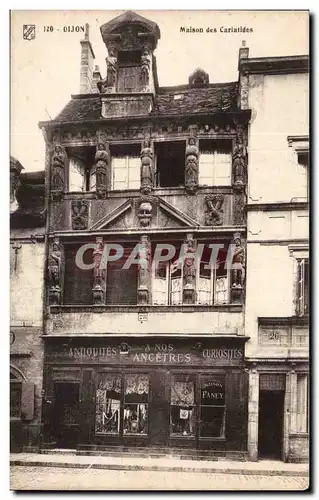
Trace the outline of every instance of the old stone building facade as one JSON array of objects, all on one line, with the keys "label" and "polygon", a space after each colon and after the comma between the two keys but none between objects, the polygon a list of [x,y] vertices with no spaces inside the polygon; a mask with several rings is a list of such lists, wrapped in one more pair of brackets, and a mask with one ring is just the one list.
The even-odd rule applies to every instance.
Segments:
[{"label": "old stone building facade", "polygon": [[[127,12],[100,27],[107,53],[105,79],[95,64],[88,29],[81,44],[80,90],[54,120],[40,123],[46,143],[45,187],[46,201],[45,296],[43,316],[43,368],[42,447],[75,448],[89,451],[114,446],[152,447],[255,460],[267,455],[286,460],[305,459],[306,433],[297,429],[297,388],[300,375],[306,374],[305,315],[295,314],[281,283],[287,284],[287,274],[278,277],[287,308],[281,311],[282,296],[267,288],[270,270],[259,259],[260,248],[279,253],[286,244],[292,276],[302,264],[288,252],[303,251],[306,237],[300,234],[285,236],[269,234],[275,226],[266,217],[283,213],[287,224],[306,211],[307,201],[298,199],[298,187],[285,185],[287,199],[278,198],[272,190],[274,183],[263,171],[277,168],[277,159],[269,160],[260,139],[265,117],[270,108],[263,99],[269,61],[249,59],[245,43],[239,50],[238,81],[211,84],[207,72],[195,67],[186,84],[174,87],[160,87],[154,52],[160,39],[159,26],[135,13]],[[282,414],[282,445],[280,450],[259,448],[263,437],[258,435],[258,426],[269,425],[259,408],[267,391],[284,397],[286,414]],[[287,131],[287,179],[290,162],[298,185],[298,149],[307,121],[304,129]],[[279,71],[285,82],[296,73],[300,79],[306,71],[306,58],[288,58]],[[276,341],[268,350],[268,330],[276,331]],[[281,337],[296,344],[282,346]],[[289,266],[286,261],[279,271],[287,273]]]},{"label": "old stone building facade", "polygon": [[41,438],[41,422],[43,359],[44,347],[42,339],[43,331],[43,318],[45,246],[44,176],[44,172],[23,172],[24,168],[18,160],[11,156],[10,161],[10,292],[10,446],[12,451],[20,451],[24,448],[29,450],[38,449]]}]

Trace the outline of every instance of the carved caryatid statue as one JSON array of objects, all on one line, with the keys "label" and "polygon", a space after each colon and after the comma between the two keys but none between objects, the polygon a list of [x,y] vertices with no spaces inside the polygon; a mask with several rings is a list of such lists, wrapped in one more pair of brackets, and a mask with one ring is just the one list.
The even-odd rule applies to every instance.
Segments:
[{"label": "carved caryatid statue", "polygon": [[147,235],[142,235],[140,240],[139,247],[139,253],[138,276],[138,304],[145,305],[149,303],[150,274],[151,272],[151,246],[149,238]]},{"label": "carved caryatid statue", "polygon": [[117,75],[117,60],[116,53],[114,48],[109,46],[108,51],[108,57],[106,58],[107,68],[107,74],[106,81],[107,87],[115,87],[116,83]]},{"label": "carved caryatid statue", "polygon": [[245,172],[246,154],[246,150],[242,134],[238,134],[237,137],[235,146],[233,150],[233,154],[232,158],[233,160],[233,172],[234,184],[238,186],[239,185],[245,185]]},{"label": "carved caryatid statue", "polygon": [[186,158],[185,173],[185,188],[188,193],[193,194],[196,192],[198,185],[198,158],[199,152],[197,144],[195,137],[189,137],[188,141],[185,154]]},{"label": "carved caryatid statue", "polygon": [[93,297],[93,304],[103,304],[105,296],[104,291],[104,283],[105,273],[104,264],[102,261],[104,246],[102,237],[96,237],[96,244],[95,248],[93,252],[93,261],[94,265],[93,274],[93,291],[92,289]]},{"label": "carved caryatid statue", "polygon": [[105,199],[107,188],[107,177],[109,157],[108,145],[106,143],[98,142],[96,149],[95,160],[96,189],[98,196]]},{"label": "carved caryatid statue", "polygon": [[232,281],[232,289],[238,290],[236,291],[241,291],[243,288],[245,276],[245,248],[242,242],[240,233],[234,233],[233,244],[234,245],[233,252],[233,258]]},{"label": "carved caryatid statue", "polygon": [[195,302],[195,289],[196,267],[196,246],[197,248],[196,240],[194,239],[192,234],[187,234],[185,242],[184,253],[185,257],[183,263],[183,303],[186,303],[190,304]]},{"label": "carved caryatid statue", "polygon": [[61,145],[55,145],[53,153],[51,165],[52,169],[51,179],[52,185],[52,190],[57,191],[63,191],[64,187],[64,172],[65,160],[66,156]]},{"label": "carved caryatid statue", "polygon": [[151,191],[153,186],[152,179],[153,154],[152,149],[150,143],[150,138],[146,137],[143,143],[143,146],[141,152],[141,192],[144,194],[149,194]]},{"label": "carved caryatid statue", "polygon": [[148,47],[144,47],[142,52],[141,61],[141,84],[143,91],[148,91],[149,89],[150,76],[151,66],[151,56],[150,51]]},{"label": "carved caryatid statue", "polygon": [[49,305],[55,304],[59,304],[61,299],[61,274],[62,256],[60,244],[59,239],[55,238],[52,243],[51,249],[49,254],[48,263],[49,292],[48,294],[49,300]]},{"label": "carved caryatid statue", "polygon": [[223,224],[223,211],[224,195],[217,193],[219,194],[210,194],[206,195],[205,200],[206,206],[207,208],[205,212],[205,224],[212,226],[218,226]]}]

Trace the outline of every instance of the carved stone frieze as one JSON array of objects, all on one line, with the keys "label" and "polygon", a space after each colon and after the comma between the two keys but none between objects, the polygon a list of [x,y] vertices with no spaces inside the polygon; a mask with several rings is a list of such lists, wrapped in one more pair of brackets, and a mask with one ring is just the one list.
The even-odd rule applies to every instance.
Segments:
[{"label": "carved stone frieze", "polygon": [[234,186],[233,203],[233,221],[234,225],[245,225],[246,221],[246,194],[244,189]]},{"label": "carved stone frieze", "polygon": [[72,230],[86,230],[88,226],[89,208],[89,200],[71,200],[71,212]]},{"label": "carved stone frieze", "polygon": [[206,207],[205,214],[205,225],[214,226],[219,226],[223,224],[223,213],[224,195],[219,193],[215,194],[209,194],[205,196],[205,203]]}]

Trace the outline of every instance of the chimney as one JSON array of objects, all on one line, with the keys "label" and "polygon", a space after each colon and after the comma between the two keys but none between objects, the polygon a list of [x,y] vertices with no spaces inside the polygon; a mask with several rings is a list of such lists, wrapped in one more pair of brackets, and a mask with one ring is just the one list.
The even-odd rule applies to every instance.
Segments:
[{"label": "chimney", "polygon": [[89,40],[89,25],[90,24],[86,23],[85,28],[85,35],[84,40],[80,40],[81,48],[81,58],[80,81],[80,94],[92,93],[93,89],[93,72],[94,62],[95,56],[93,51],[92,46]]},{"label": "chimney", "polygon": [[98,90],[97,82],[101,81],[102,79],[100,71],[98,65],[95,65],[93,73],[92,88],[92,93],[99,93],[99,88]]},{"label": "chimney", "polygon": [[239,49],[238,66],[238,71],[240,68],[240,63],[242,59],[248,59],[249,57],[249,47],[246,46],[246,41],[244,40],[243,39],[241,47]]}]

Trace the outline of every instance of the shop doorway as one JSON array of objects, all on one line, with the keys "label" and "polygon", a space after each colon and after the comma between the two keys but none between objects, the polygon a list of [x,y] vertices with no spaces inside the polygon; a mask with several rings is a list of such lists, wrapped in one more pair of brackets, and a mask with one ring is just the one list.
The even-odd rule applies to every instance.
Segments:
[{"label": "shop doorway", "polygon": [[282,459],[283,431],[284,401],[284,391],[280,390],[261,390],[259,394],[259,431],[258,442],[259,458]]},{"label": "shop doorway", "polygon": [[78,416],[79,418],[79,383],[67,382],[54,382],[54,410],[53,433],[58,448],[75,449],[78,443],[79,427]]}]

